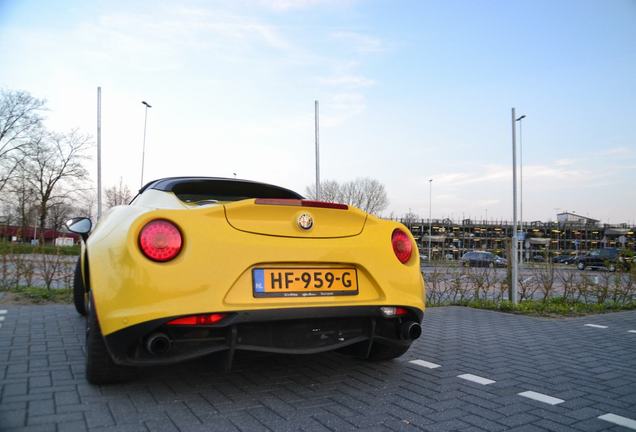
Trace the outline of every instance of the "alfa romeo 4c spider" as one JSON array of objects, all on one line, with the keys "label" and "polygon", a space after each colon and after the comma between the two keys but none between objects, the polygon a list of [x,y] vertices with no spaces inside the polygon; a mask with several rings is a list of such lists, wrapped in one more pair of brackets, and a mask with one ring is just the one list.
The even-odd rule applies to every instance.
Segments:
[{"label": "alfa romeo 4c spider", "polygon": [[381,219],[345,204],[308,200],[288,189],[258,182],[222,178],[182,177],[161,179],[147,183],[129,205],[116,206],[104,214],[94,228],[88,218],[73,218],[66,223],[69,230],[81,235],[83,244],[74,279],[74,304],[80,314],[87,315],[86,364],[87,380],[98,385],[131,378],[137,366],[170,364],[216,353],[223,356],[226,368],[230,368],[237,349],[288,354],[310,354],[335,350],[370,360],[388,360],[404,354],[421,333],[420,325],[424,309],[424,282],[420,272],[418,250],[409,229],[399,223]]}]

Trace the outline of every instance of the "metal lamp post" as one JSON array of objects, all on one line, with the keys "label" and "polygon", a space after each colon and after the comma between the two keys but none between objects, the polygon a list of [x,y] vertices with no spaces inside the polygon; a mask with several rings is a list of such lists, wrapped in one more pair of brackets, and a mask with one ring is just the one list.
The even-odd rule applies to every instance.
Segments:
[{"label": "metal lamp post", "polygon": [[142,153],[141,176],[141,183],[140,187],[143,187],[144,183],[144,175],[145,153],[146,132],[147,122],[147,116],[148,108],[149,108],[153,107],[148,103],[145,101],[140,102],[145,106],[144,127],[143,140]]},{"label": "metal lamp post", "polygon": [[97,88],[97,217],[98,221],[101,217],[102,211],[102,181],[101,164],[101,88],[99,85]]},{"label": "metal lamp post", "polygon": [[316,184],[315,189],[316,199],[319,200],[321,199],[320,170],[319,144],[319,101],[315,99],[315,178]]},{"label": "metal lamp post", "polygon": [[512,271],[509,298],[513,304],[517,304],[518,280],[518,232],[517,209],[517,192],[516,151],[516,121],[515,108],[512,108],[511,112],[512,128],[512,165],[513,187],[513,218],[512,243],[511,263],[512,267]]},{"label": "metal lamp post", "polygon": [[[520,191],[519,195],[520,201],[520,219],[519,223],[521,232],[524,233],[523,220],[523,162],[522,139],[522,121],[527,115],[522,115],[515,120],[519,123],[519,151],[520,155],[519,159],[520,169]],[[524,248],[525,234],[524,238],[520,245],[521,250],[520,253],[520,261],[523,265],[524,259]]]},{"label": "metal lamp post", "polygon": [[433,179],[429,179],[429,228],[428,251],[428,261],[430,262],[432,259],[432,250],[431,246],[432,238],[432,183]]}]

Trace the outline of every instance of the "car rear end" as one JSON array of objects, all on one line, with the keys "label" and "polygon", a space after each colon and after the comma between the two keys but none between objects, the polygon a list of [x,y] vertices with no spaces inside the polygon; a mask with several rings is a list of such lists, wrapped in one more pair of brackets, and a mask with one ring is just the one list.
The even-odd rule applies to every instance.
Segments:
[{"label": "car rear end", "polygon": [[149,210],[142,206],[122,209],[127,213],[115,223],[105,223],[90,239],[91,282],[99,322],[109,350],[116,363],[126,365],[165,364],[220,351],[226,352],[229,365],[236,349],[288,353],[308,353],[347,348],[362,356],[372,356],[381,347],[388,347],[391,352],[403,353],[419,334],[423,310],[424,286],[419,267],[419,258],[413,237],[403,225],[378,219],[352,207],[295,199],[275,199],[261,198],[193,208]]}]

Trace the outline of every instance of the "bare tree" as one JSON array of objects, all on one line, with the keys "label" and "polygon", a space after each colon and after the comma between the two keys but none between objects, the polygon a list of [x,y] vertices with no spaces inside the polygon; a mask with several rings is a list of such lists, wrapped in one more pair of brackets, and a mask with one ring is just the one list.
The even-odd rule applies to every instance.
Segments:
[{"label": "bare tree", "polygon": [[[377,180],[369,178],[359,178],[352,181],[341,183],[336,181],[328,180],[321,183],[321,194],[320,199],[324,201],[344,203],[356,207],[373,214],[377,214],[385,209],[388,205],[388,198],[384,186]],[[311,185],[306,188],[306,193],[311,199],[316,199],[315,186]]]},{"label": "bare tree", "polygon": [[48,227],[54,230],[59,231],[64,227],[64,223],[69,219],[74,216],[74,208],[70,203],[71,199],[65,199],[51,205],[48,211]]},{"label": "bare tree", "polygon": [[122,178],[120,177],[119,185],[114,185],[110,187],[105,190],[106,202],[106,207],[110,208],[115,206],[128,204],[132,198],[132,194],[128,186],[123,184]]},{"label": "bare tree", "polygon": [[421,220],[420,216],[410,210],[401,218],[403,224],[404,224],[409,227],[416,222]]},{"label": "bare tree", "polygon": [[[342,203],[341,188],[340,184],[336,181],[330,180],[326,180],[320,183],[321,189],[321,193],[320,200],[328,202],[338,202]],[[310,186],[306,187],[306,194],[309,198],[314,199],[318,199],[315,190],[315,185],[313,184]]]},{"label": "bare tree", "polygon": [[16,236],[24,240],[26,232],[37,224],[37,203],[34,197],[34,190],[25,178],[23,170],[19,169],[20,175],[8,181],[2,195],[2,200],[5,204],[5,207],[8,211],[8,215],[15,225],[20,228]]},{"label": "bare tree", "polygon": [[84,184],[88,177],[88,173],[82,162],[88,157],[84,154],[92,142],[89,137],[74,130],[66,134],[57,134],[41,133],[34,136],[31,143],[32,147],[29,152],[28,156],[21,165],[27,182],[34,192],[38,206],[39,227],[42,232],[45,227],[48,214],[52,206],[58,205],[83,188]]},{"label": "bare tree", "polygon": [[33,132],[41,128],[41,118],[40,114],[45,108],[45,102],[31,96],[28,92],[20,91],[0,90],[0,191],[2,191],[9,180],[13,178],[25,156],[25,151],[30,142]]},{"label": "bare tree", "polygon": [[76,217],[86,217],[90,219],[94,218],[97,208],[97,198],[95,189],[91,188],[82,190],[77,193],[76,204],[73,209],[71,216]]}]

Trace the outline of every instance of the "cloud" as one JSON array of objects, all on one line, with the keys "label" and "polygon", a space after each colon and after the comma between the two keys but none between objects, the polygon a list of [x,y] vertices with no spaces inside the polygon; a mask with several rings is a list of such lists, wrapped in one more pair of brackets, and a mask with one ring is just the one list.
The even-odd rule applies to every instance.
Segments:
[{"label": "cloud", "polygon": [[379,38],[356,32],[352,31],[339,31],[331,33],[330,36],[334,39],[347,43],[351,48],[360,53],[376,53],[384,50],[384,44]]},{"label": "cloud", "polygon": [[279,27],[258,18],[234,14],[224,11],[179,6],[170,8],[157,8],[148,13],[114,13],[108,12],[100,16],[94,21],[84,23],[73,29],[66,35],[68,39],[66,45],[72,45],[90,59],[122,62],[127,67],[135,67],[142,70],[171,70],[188,68],[193,59],[212,59],[216,62],[234,62],[260,58],[265,58],[269,49],[283,54],[284,58],[302,55],[302,51],[289,39],[285,36]]},{"label": "cloud", "polygon": [[342,86],[353,87],[355,88],[372,86],[377,83],[373,80],[362,76],[356,75],[338,75],[340,76],[335,76],[320,78],[319,81],[323,84],[331,86]]},{"label": "cloud", "polygon": [[611,148],[601,152],[600,153],[601,156],[631,156],[635,153],[632,149],[625,147],[614,147],[616,148]]},{"label": "cloud", "polygon": [[501,203],[501,200],[497,199],[481,199],[483,200],[478,200],[476,203],[481,206],[495,205]]},{"label": "cloud", "polygon": [[574,159],[559,159],[555,161],[555,165],[560,166],[567,166],[572,165],[576,163],[576,160]]},{"label": "cloud", "polygon": [[[512,176],[511,167],[502,165],[481,165],[473,168],[469,171],[451,172],[433,176],[435,183],[441,183],[455,185],[466,185],[493,182],[498,182],[512,180]],[[558,161],[550,165],[525,165],[523,171],[524,181],[533,180],[557,180],[582,181],[592,178],[592,174],[581,168],[571,168],[569,164],[560,164]]]},{"label": "cloud", "polygon": [[328,6],[332,7],[337,6],[347,6],[356,1],[354,0],[258,0],[258,4],[270,9],[278,11],[285,11],[302,9],[320,6]]},{"label": "cloud", "polygon": [[326,102],[326,103],[329,108],[328,114],[321,116],[321,125],[328,127],[334,127],[343,123],[349,119],[362,113],[366,108],[366,100],[364,95],[360,93],[353,92],[349,93],[340,93],[332,95]]}]

